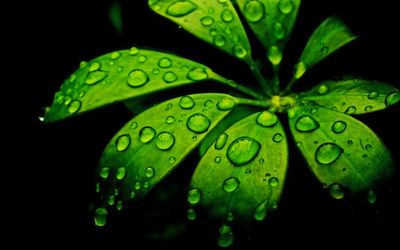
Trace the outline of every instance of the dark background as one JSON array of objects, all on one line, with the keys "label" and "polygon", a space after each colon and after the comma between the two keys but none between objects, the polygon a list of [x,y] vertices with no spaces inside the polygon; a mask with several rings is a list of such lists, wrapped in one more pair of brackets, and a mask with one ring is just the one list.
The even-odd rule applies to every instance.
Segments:
[{"label": "dark background", "polygon": [[[186,221],[185,189],[195,165],[196,155],[190,156],[185,165],[163,183],[159,190],[170,195],[164,198],[157,194],[157,189],[141,202],[119,215],[113,216],[107,228],[99,229],[94,227],[90,207],[94,197],[94,171],[103,149],[113,135],[132,117],[121,104],[109,107],[73,119],[50,125],[42,125],[37,119],[40,108],[51,103],[53,95],[62,83],[78,66],[81,60],[89,60],[107,52],[134,46],[170,51],[182,56],[206,64],[222,75],[245,82],[254,81],[248,71],[243,69],[244,65],[179,28],[173,23],[151,12],[147,7],[146,1],[121,1],[123,9],[124,29],[123,34],[117,34],[108,18],[108,9],[112,1],[78,0],[61,0],[48,3],[31,3],[20,7],[24,22],[16,29],[23,39],[19,39],[23,53],[30,54],[29,67],[32,71],[22,83],[29,103],[23,107],[30,115],[24,124],[29,124],[29,142],[25,148],[29,156],[17,158],[23,165],[25,175],[16,196],[20,203],[17,217],[22,226],[15,226],[18,233],[24,233],[33,243],[55,245],[85,243],[92,245],[129,243],[135,249],[156,246],[183,246],[187,248],[205,247],[214,248],[219,225],[208,221],[205,216],[192,223]],[[273,246],[285,246],[293,243],[299,246],[339,246],[378,243],[382,246],[392,243],[396,244],[399,233],[399,173],[378,192],[378,202],[373,205],[366,204],[364,197],[338,201],[331,199],[311,174],[295,147],[291,146],[290,151],[291,156],[286,186],[278,211],[265,222],[247,229],[237,229],[236,248],[267,248]],[[357,41],[344,48],[310,71],[298,86],[310,86],[330,77],[353,75],[383,81],[400,88],[398,77],[399,63],[398,13],[392,1],[338,1],[333,0],[315,1],[305,0],[302,5],[294,33],[287,47],[283,75],[291,73],[290,67],[299,56],[309,36],[321,21],[331,15],[338,15],[360,36]],[[359,117],[381,137],[393,154],[397,170],[400,166],[400,157],[398,153],[399,131],[399,104],[384,111]],[[171,227],[181,234],[170,240],[156,239]],[[256,54],[260,50],[258,42],[254,41]]]}]

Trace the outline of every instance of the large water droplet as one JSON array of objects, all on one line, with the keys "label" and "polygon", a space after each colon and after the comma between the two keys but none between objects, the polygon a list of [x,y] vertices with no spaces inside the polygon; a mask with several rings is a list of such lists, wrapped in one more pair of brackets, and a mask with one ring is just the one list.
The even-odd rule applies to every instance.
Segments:
[{"label": "large water droplet", "polygon": [[244,14],[247,20],[254,23],[260,21],[264,16],[264,11],[265,13],[264,6],[261,2],[260,2],[256,0],[251,0],[246,3],[244,7]]},{"label": "large water droplet", "polygon": [[320,85],[320,87],[318,89],[318,94],[320,95],[324,95],[328,93],[329,91],[329,89],[326,85],[322,84],[324,85]]},{"label": "large water droplet", "polygon": [[297,120],[295,124],[295,127],[298,131],[303,132],[311,132],[319,128],[320,125],[319,124],[314,118],[308,115],[301,115]]},{"label": "large water droplet", "polygon": [[121,152],[125,150],[129,147],[131,140],[130,136],[127,134],[126,134],[118,137],[115,142],[116,151]]},{"label": "large water droplet", "polygon": [[356,107],[355,106],[352,106],[348,107],[345,111],[346,114],[354,114],[356,111]]},{"label": "large water droplet", "polygon": [[288,14],[292,12],[294,8],[294,6],[292,2],[292,0],[280,0],[278,6],[280,11],[284,14]]},{"label": "large water droplet", "polygon": [[95,225],[101,227],[106,225],[106,223],[108,212],[106,208],[99,208],[95,210],[95,214],[94,219]]},{"label": "large water droplet", "polygon": [[215,145],[215,149],[217,150],[221,150],[225,145],[227,141],[228,137],[229,136],[225,133],[221,134],[217,139]]},{"label": "large water droplet", "polygon": [[331,196],[335,199],[341,199],[343,198],[345,194],[343,188],[340,184],[335,183],[333,184],[329,187],[329,192]]},{"label": "large water droplet", "polygon": [[173,72],[172,71],[168,71],[169,72],[165,72],[163,75],[163,80],[167,83],[172,83],[176,81],[177,79],[177,75]]},{"label": "large water droplet", "polygon": [[96,61],[91,63],[89,68],[89,72],[92,72],[97,71],[101,69],[101,63],[100,63]]},{"label": "large water droplet", "polygon": [[142,143],[147,143],[151,141],[155,136],[156,132],[153,127],[146,126],[141,129],[139,133],[139,138]]},{"label": "large water droplet", "polygon": [[224,36],[220,35],[218,35],[214,37],[214,42],[213,40],[214,44],[218,47],[221,47],[225,45],[226,44],[226,40]]},{"label": "large water droplet", "polygon": [[295,65],[295,70],[294,77],[297,79],[301,78],[304,74],[306,72],[307,68],[306,64],[304,62],[300,62]]},{"label": "large water droplet", "polygon": [[206,17],[202,17],[200,20],[202,25],[207,27],[212,25],[214,23],[214,19],[213,18],[209,16],[204,16]]},{"label": "large water droplet", "polygon": [[390,106],[395,104],[400,101],[400,91],[395,92],[391,93],[386,96],[385,101],[386,106]]},{"label": "large water droplet", "polygon": [[158,148],[161,150],[167,150],[171,148],[174,144],[175,142],[175,138],[171,133],[167,132],[161,132],[157,137],[156,144],[157,148]]},{"label": "large water droplet", "polygon": [[116,171],[116,175],[115,175],[117,180],[122,180],[126,175],[126,169],[123,167],[119,167]]},{"label": "large water droplet", "polygon": [[182,17],[191,13],[197,9],[197,6],[193,3],[189,1],[178,1],[176,2],[171,4],[167,9],[166,13],[171,16],[176,17]]},{"label": "large water droplet", "polygon": [[367,195],[367,202],[370,204],[374,204],[376,202],[377,198],[376,194],[373,190],[369,190],[368,194]]},{"label": "large water droplet", "polygon": [[234,17],[233,13],[229,10],[224,10],[221,14],[221,20],[225,22],[230,22],[232,21]]},{"label": "large water droplet", "polygon": [[219,230],[220,235],[218,239],[218,245],[225,248],[230,246],[233,242],[233,238],[234,239],[231,227],[228,225],[225,224],[221,226]]},{"label": "large water droplet", "polygon": [[93,85],[101,81],[107,77],[107,73],[102,71],[96,71],[94,72],[90,72],[87,77],[85,81],[85,83],[89,85]]},{"label": "large water droplet", "polygon": [[286,34],[286,31],[284,27],[281,22],[278,22],[274,23],[273,29],[273,33],[275,37],[275,38],[279,40],[284,38]]},{"label": "large water droplet", "polygon": [[276,115],[268,111],[264,111],[260,113],[259,114],[256,119],[256,122],[260,125],[264,127],[272,127],[276,125],[278,121],[278,119]]},{"label": "large water droplet", "polygon": [[195,205],[199,203],[201,199],[202,193],[201,195],[201,191],[197,188],[192,188],[194,189],[189,190],[187,197],[187,200],[190,204]]},{"label": "large water droplet", "polygon": [[248,137],[240,137],[236,139],[229,145],[229,146],[227,150],[227,156],[231,163],[235,165],[236,166],[241,166],[246,164],[252,161],[258,154],[261,148],[261,144],[256,140],[252,138]]},{"label": "large water droplet", "polygon": [[139,69],[134,69],[136,70],[133,70],[129,73],[127,81],[129,86],[134,87],[140,87],[147,83],[149,81],[149,77],[148,76],[143,70]]},{"label": "large water droplet", "polygon": [[378,92],[374,91],[371,92],[370,91],[367,97],[369,99],[376,99],[374,98],[378,97]]},{"label": "large water droplet", "polygon": [[343,133],[346,129],[347,125],[344,121],[337,121],[333,123],[332,127],[332,131],[337,134]]},{"label": "large water droplet", "polygon": [[167,68],[171,67],[172,63],[172,62],[169,58],[163,57],[165,58],[161,58],[158,63],[158,66],[161,68]]},{"label": "large water droplet", "polygon": [[342,154],[343,150],[341,147],[334,143],[328,142],[330,143],[325,143],[319,146],[316,151],[315,154],[316,161],[321,164],[325,165],[330,164],[336,161],[339,157]]},{"label": "large water droplet", "polygon": [[267,55],[270,62],[274,65],[279,65],[282,59],[282,53],[280,49],[276,46],[271,46],[268,50],[268,51]]},{"label": "large water droplet", "polygon": [[192,131],[196,133],[202,133],[206,132],[209,128],[211,124],[211,122],[205,115],[198,113],[191,115],[187,120],[186,124],[188,128]]},{"label": "large water droplet", "polygon": [[275,187],[279,185],[279,179],[275,177],[271,177],[269,180],[269,185],[273,187]]},{"label": "large water droplet", "polygon": [[264,200],[266,201],[261,202],[256,208],[254,212],[253,217],[256,221],[261,221],[265,219],[267,215],[268,207],[268,200]]},{"label": "large water droplet", "polygon": [[106,167],[102,167],[104,168],[101,168],[99,172],[99,176],[104,179],[107,179],[109,175],[109,172],[110,168]]},{"label": "large water droplet", "polygon": [[155,171],[153,167],[148,167],[146,168],[145,169],[145,176],[148,178],[150,178],[154,176],[155,175]]},{"label": "large water droplet", "polygon": [[222,111],[225,111],[230,110],[235,107],[236,103],[232,98],[225,98],[223,99],[217,103],[217,108]]},{"label": "large water droplet", "polygon": [[195,210],[193,208],[189,208],[187,212],[187,216],[188,220],[192,221],[195,220],[197,215],[196,214]]},{"label": "large water droplet", "polygon": [[68,112],[72,114],[78,112],[80,110],[82,103],[82,102],[78,100],[74,100],[69,104],[68,111]]},{"label": "large water droplet", "polygon": [[246,57],[247,55],[248,54],[246,49],[241,45],[235,45],[233,48],[233,54],[237,57],[241,59]]},{"label": "large water droplet", "polygon": [[224,181],[222,186],[224,191],[229,193],[234,191],[238,188],[240,183],[238,179],[234,177],[229,177]]},{"label": "large water droplet", "polygon": [[180,98],[179,105],[182,109],[190,109],[194,107],[195,103],[193,99],[189,96],[184,96]]},{"label": "large water droplet", "polygon": [[188,72],[187,77],[190,80],[195,81],[199,81],[204,80],[208,78],[208,74],[204,69],[198,68],[194,68]]}]

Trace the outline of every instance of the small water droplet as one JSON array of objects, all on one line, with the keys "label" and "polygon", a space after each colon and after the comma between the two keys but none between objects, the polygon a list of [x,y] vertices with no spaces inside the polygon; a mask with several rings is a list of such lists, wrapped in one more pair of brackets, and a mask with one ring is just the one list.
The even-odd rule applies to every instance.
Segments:
[{"label": "small water droplet", "polygon": [[206,70],[199,68],[193,68],[188,72],[187,77],[190,80],[195,81],[199,81],[204,80],[208,78],[208,72],[207,74]]},{"label": "small water droplet", "polygon": [[192,139],[193,141],[197,141],[198,137],[197,139],[197,136],[193,136]]},{"label": "small water droplet", "polygon": [[195,210],[193,208],[189,208],[187,212],[187,216],[188,220],[192,221],[195,220],[197,215],[196,214]]},{"label": "small water droplet", "polygon": [[95,190],[98,194],[100,191],[100,183],[96,183]]},{"label": "small water droplet", "polygon": [[143,55],[140,55],[137,60],[139,63],[145,63],[147,60],[147,56]]},{"label": "small water droplet", "polygon": [[391,93],[386,96],[385,101],[386,106],[390,106],[395,104],[400,101],[400,91],[396,91]]},{"label": "small water droplet", "polygon": [[258,154],[261,148],[261,144],[256,140],[252,138],[248,137],[240,137],[236,139],[229,145],[229,146],[226,154],[231,163],[235,165],[236,166],[241,166],[246,164],[252,161]]},{"label": "small water droplet", "polygon": [[161,58],[158,63],[158,66],[161,68],[167,68],[171,67],[172,63],[172,62],[169,58],[163,57],[165,58]]},{"label": "small water droplet", "polygon": [[370,151],[372,149],[372,145],[368,144],[366,144],[364,148],[366,149],[364,150]]},{"label": "small water droplet", "polygon": [[72,74],[69,79],[70,82],[72,83],[76,80],[77,76],[76,74]]},{"label": "small water droplet", "polygon": [[248,54],[246,49],[241,45],[235,45],[233,48],[233,53],[236,57],[241,59],[246,57]]},{"label": "small water droplet", "polygon": [[169,158],[169,163],[171,164],[175,163],[176,159],[176,158],[172,156],[170,157]]},{"label": "small water droplet", "polygon": [[102,167],[104,168],[101,168],[99,172],[99,176],[104,179],[107,179],[109,175],[109,172],[110,168],[106,167]]},{"label": "small water droplet", "polygon": [[212,25],[214,23],[214,19],[212,17],[208,16],[205,16],[201,18],[200,21],[202,25],[207,27]]},{"label": "small water droplet", "polygon": [[371,112],[373,109],[373,107],[371,106],[366,106],[364,109],[365,112]]},{"label": "small water droplet", "polygon": [[100,63],[96,61],[91,63],[89,68],[89,72],[92,72],[97,71],[101,69],[101,63]]},{"label": "small water droplet", "polygon": [[259,114],[256,119],[256,122],[260,125],[264,127],[272,127],[276,125],[278,121],[278,119],[276,115],[268,111],[264,111],[260,113]]},{"label": "small water droplet", "polygon": [[172,71],[168,71],[169,72],[165,72],[163,75],[163,80],[167,83],[172,83],[176,81],[177,79],[177,75],[173,72]]},{"label": "small water droplet", "polygon": [[138,54],[139,53],[139,49],[136,47],[131,47],[129,51],[129,54],[132,56],[134,56]]},{"label": "small water droplet", "polygon": [[209,128],[211,124],[211,122],[205,115],[198,113],[191,115],[187,120],[186,125],[188,129],[196,133],[202,133],[206,132]]},{"label": "small water droplet", "polygon": [[138,127],[138,123],[136,122],[132,122],[131,125],[131,129],[134,130]]},{"label": "small water droplet", "polygon": [[74,100],[69,104],[68,111],[68,112],[72,114],[78,112],[80,110],[82,103],[82,102],[78,100]]},{"label": "small water droplet", "polygon": [[150,185],[151,184],[147,181],[143,183],[143,187],[144,189],[148,189]]},{"label": "small water droplet", "polygon": [[65,105],[69,105],[71,103],[72,99],[70,96],[66,96],[65,99],[64,105],[65,103]]},{"label": "small water droplet", "polygon": [[110,195],[108,198],[107,203],[109,206],[113,206],[115,202],[115,196],[114,195]]},{"label": "small water droplet", "polygon": [[337,121],[333,123],[332,128],[331,128],[334,133],[339,134],[343,133],[346,129],[347,125],[347,123],[343,121]]},{"label": "small water droplet", "polygon": [[235,100],[234,100],[231,98],[225,98],[223,99],[217,103],[217,108],[222,111],[226,111],[230,110],[234,108],[236,104]]},{"label": "small water droplet", "polygon": [[133,191],[131,191],[130,195],[130,199],[134,199],[136,196],[135,192]]},{"label": "small water droplet", "polygon": [[50,109],[49,107],[45,107],[41,109],[39,113],[38,118],[40,122],[44,122],[48,113]]},{"label": "small water droplet", "polygon": [[218,245],[221,247],[225,248],[230,246],[231,245],[232,245],[234,239],[231,227],[228,225],[225,224],[220,227],[219,232],[220,234],[218,240]]},{"label": "small water droplet", "polygon": [[318,108],[316,107],[312,107],[310,110],[310,114],[314,114],[318,112]]},{"label": "small water droplet", "polygon": [[79,91],[79,96],[80,98],[84,97],[86,93],[84,92],[86,91],[81,91],[80,93]]},{"label": "small water droplet", "polygon": [[189,204],[194,205],[198,204],[200,202],[201,198],[202,195],[200,190],[196,188],[192,188],[194,189],[189,190],[187,197],[187,202],[188,200]]},{"label": "small water droplet", "polygon": [[225,9],[227,10],[224,10],[221,14],[221,20],[225,22],[227,22],[227,23],[232,21],[234,17],[233,13],[229,10]]},{"label": "small water droplet", "polygon": [[328,142],[330,143],[325,143],[319,146],[316,151],[315,153],[315,157],[317,162],[323,165],[331,164],[337,160],[341,154],[342,154],[343,150],[341,147],[334,143]]},{"label": "small water droplet", "polygon": [[209,32],[211,36],[216,36],[218,33],[217,29],[213,28],[211,28]]},{"label": "small water droplet", "polygon": [[85,61],[80,62],[80,66],[79,64],[80,69],[84,69],[87,65],[87,62]]},{"label": "small water droplet", "polygon": [[141,188],[141,183],[140,182],[136,182],[134,186],[135,191],[136,190],[140,190]]},{"label": "small water droplet", "polygon": [[296,143],[297,147],[301,147],[302,146],[302,142],[301,141],[297,141]]},{"label": "small water droplet", "polygon": [[347,114],[354,114],[356,111],[356,107],[355,106],[351,106],[347,108],[345,112]]},{"label": "small water droplet", "polygon": [[273,29],[273,33],[275,37],[275,38],[279,40],[284,38],[286,34],[286,31],[284,27],[281,22],[278,22],[274,23]]},{"label": "small water droplet", "polygon": [[306,64],[304,62],[300,62],[295,65],[295,70],[294,77],[297,79],[301,78],[304,74],[306,72],[307,68]]},{"label": "small water droplet", "polygon": [[153,72],[151,73],[156,75],[160,73],[160,70],[157,68],[155,68],[151,71]]},{"label": "small water droplet", "polygon": [[322,84],[318,89],[318,94],[320,95],[324,95],[328,93],[329,91],[329,89],[326,85]]},{"label": "small water droplet", "polygon": [[368,156],[367,154],[363,154],[363,156],[361,156],[365,159],[369,157]]},{"label": "small water droplet", "polygon": [[93,85],[101,81],[107,77],[107,73],[102,71],[96,71],[94,72],[90,72],[87,77],[85,81],[86,84],[89,85]]},{"label": "small water droplet", "polygon": [[320,125],[319,124],[314,118],[308,115],[301,115],[297,120],[295,124],[295,127],[298,131],[303,132],[310,132],[314,131],[319,128]]},{"label": "small water droplet", "polygon": [[229,177],[224,181],[223,186],[222,185],[224,191],[229,193],[234,191],[238,188],[240,183],[238,179],[234,177]]},{"label": "small water droplet", "polygon": [[274,65],[279,65],[282,59],[282,54],[280,49],[276,46],[271,46],[268,50],[268,51],[267,55],[270,62]]},{"label": "small water droplet", "polygon": [[217,150],[221,150],[225,145],[227,141],[228,137],[229,136],[225,133],[224,133],[220,135],[219,136],[216,141],[215,145],[215,149]]},{"label": "small water droplet", "polygon": [[143,70],[139,69],[134,69],[136,70],[132,70],[128,75],[128,77],[127,81],[129,86],[134,87],[140,87],[147,83],[149,81],[149,77],[148,76]]},{"label": "small water droplet", "polygon": [[221,157],[220,156],[216,156],[214,159],[214,162],[218,164],[219,163],[221,162]]},{"label": "small water droplet", "polygon": [[374,91],[371,92],[370,91],[367,97],[369,99],[376,99],[374,98],[378,97],[378,92]]},{"label": "small water droplet", "polygon": [[254,212],[253,217],[256,221],[262,221],[266,218],[268,209],[268,200],[264,200],[266,201],[261,202],[256,208]]},{"label": "small water droplet", "polygon": [[156,141],[156,146],[161,150],[167,150],[171,148],[174,145],[175,141],[175,137],[170,133],[165,131],[158,134]]},{"label": "small water droplet", "polygon": [[353,141],[351,140],[349,140],[347,141],[348,145],[352,145],[353,143]]},{"label": "small water droplet", "polygon": [[118,211],[122,210],[123,205],[123,201],[121,200],[117,202],[117,204],[116,208]]},{"label": "small water droplet", "polygon": [[172,116],[168,116],[165,121],[166,121],[167,125],[168,123],[169,125],[174,123],[175,122],[175,118]]},{"label": "small water droplet", "polygon": [[195,103],[193,99],[189,96],[184,96],[180,98],[179,105],[182,109],[190,109],[194,107]]},{"label": "small water droplet", "polygon": [[114,196],[118,196],[119,195],[119,191],[116,187],[116,189],[114,189]]},{"label": "small water droplet", "polygon": [[274,134],[273,138],[272,138],[274,142],[278,143],[282,141],[284,137],[283,136],[281,133],[278,133]]},{"label": "small water droplet", "polygon": [[230,221],[230,222],[234,220],[234,216],[232,212],[229,212],[227,216],[227,220]]},{"label": "small water droplet", "polygon": [[155,171],[153,167],[146,167],[145,169],[145,173],[144,171],[146,177],[149,178],[151,178],[155,175]]},{"label": "small water droplet", "polygon": [[118,137],[115,142],[116,151],[121,152],[125,150],[129,147],[131,140],[130,136],[127,134],[126,134]]},{"label": "small water droplet", "polygon": [[182,17],[187,15],[191,13],[197,9],[197,5],[189,1],[178,1],[174,3],[173,3],[169,6],[168,7],[166,13],[171,16],[176,17]]},{"label": "small water droplet", "polygon": [[320,51],[322,55],[326,55],[329,51],[329,47],[327,46],[323,43],[321,43],[320,46]]},{"label": "small water droplet", "polygon": [[370,204],[374,204],[376,202],[377,198],[376,194],[373,190],[369,190],[368,194],[367,195],[367,202]]},{"label": "small water droplet", "polygon": [[244,15],[249,22],[251,22],[255,23],[261,20],[264,16],[265,12],[264,5],[260,2],[256,0],[254,1],[249,1],[245,4],[244,9]]},{"label": "small water droplet", "polygon": [[250,169],[246,169],[245,172],[247,174],[251,173],[253,171]]},{"label": "small water droplet", "polygon": [[345,195],[344,191],[341,185],[336,183],[332,184],[329,188],[330,195],[335,199],[342,199]]},{"label": "small water droplet", "polygon": [[274,177],[273,177],[269,179],[269,185],[273,187],[275,187],[279,185],[279,181],[278,178]]},{"label": "small water droplet", "polygon": [[260,158],[259,160],[259,164],[263,165],[265,161],[264,158]]},{"label": "small water droplet", "polygon": [[216,35],[214,38],[213,42],[217,47],[221,47],[225,45],[226,44],[226,40],[224,36],[220,35]]},{"label": "small water droplet", "polygon": [[106,223],[108,212],[106,208],[99,208],[95,210],[94,222],[96,226],[101,227],[106,225]]},{"label": "small water droplet", "polygon": [[110,59],[114,60],[120,57],[121,53],[120,55],[120,52],[116,51],[117,52],[112,52],[110,56]]},{"label": "small water droplet", "polygon": [[279,9],[282,13],[286,15],[286,14],[290,14],[293,10],[294,8],[294,4],[293,6],[292,0],[280,0],[278,5]]},{"label": "small water droplet", "polygon": [[126,169],[123,167],[119,167],[116,171],[116,175],[115,175],[117,180],[122,180],[126,175]]}]

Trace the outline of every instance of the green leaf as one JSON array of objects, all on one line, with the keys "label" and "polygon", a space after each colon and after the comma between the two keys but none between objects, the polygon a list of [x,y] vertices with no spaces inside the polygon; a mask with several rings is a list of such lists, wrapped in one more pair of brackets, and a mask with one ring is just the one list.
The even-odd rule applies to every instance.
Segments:
[{"label": "green leaf", "polygon": [[301,56],[299,63],[295,67],[295,71],[294,78],[298,79],[309,69],[314,65],[321,61],[331,54],[337,50],[355,39],[356,37],[341,20],[335,17],[330,17],[322,23],[320,25],[314,32],[310,38]]},{"label": "green leaf", "polygon": [[[198,165],[192,179],[192,188],[189,192],[188,201],[194,205],[200,204],[208,208],[211,214],[218,217],[231,215],[235,218],[246,221],[253,219],[262,221],[266,216],[269,210],[276,208],[283,189],[288,161],[288,152],[286,136],[277,116],[264,110],[238,122],[228,129],[209,149]],[[192,199],[191,195],[196,192],[201,194],[200,199]]]},{"label": "green leaf", "polygon": [[226,0],[215,1],[193,0],[189,1],[183,0],[149,0],[149,5],[152,10],[161,15],[171,20],[179,25],[183,28],[199,38],[232,55],[238,58],[249,62],[251,55],[251,50],[246,33],[238,16],[231,2]]},{"label": "green leaf", "polygon": [[143,112],[126,124],[112,139],[104,151],[99,164],[98,175],[100,180],[99,187],[105,202],[112,200],[126,201],[136,197],[142,197],[184,160],[189,153],[198,146],[203,139],[236,105],[236,101],[233,97],[223,94],[197,94],[177,98],[164,102]]},{"label": "green leaf", "polygon": [[393,173],[392,162],[390,154],[388,150],[375,133],[364,124],[348,115],[317,106],[303,106],[289,111],[289,120],[291,131],[298,147],[307,161],[310,168],[323,185],[328,188],[332,196],[337,199],[341,199],[346,192],[353,193],[366,190],[371,189],[380,182]]},{"label": "green leaf", "polygon": [[362,114],[381,110],[396,103],[400,100],[400,94],[399,90],[389,85],[380,82],[355,79],[348,79],[350,80],[334,81],[328,81],[316,86],[311,90],[300,95],[302,100],[310,101],[315,104],[318,105],[349,114]]},{"label": "green leaf", "polygon": [[237,2],[241,11],[245,17],[249,25],[268,52],[268,57],[273,65],[278,65],[282,58],[282,53],[284,45],[290,36],[290,34],[295,23],[301,0],[238,0]]},{"label": "green leaf", "polygon": [[60,91],[55,95],[55,99],[46,116],[46,122],[51,122],[59,120],[117,102],[154,93],[163,90],[211,79],[216,80],[221,80],[221,78],[204,65],[170,54],[147,50],[140,50],[134,47],[129,50],[118,51],[106,54],[95,59],[88,63],[82,62],[80,68],[66,80],[62,86]]}]

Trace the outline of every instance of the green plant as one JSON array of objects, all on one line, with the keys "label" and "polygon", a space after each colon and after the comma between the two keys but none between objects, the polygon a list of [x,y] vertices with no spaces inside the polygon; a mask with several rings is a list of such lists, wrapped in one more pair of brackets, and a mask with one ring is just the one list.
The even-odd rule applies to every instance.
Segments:
[{"label": "green plant", "polygon": [[[282,57],[283,47],[288,38],[295,21],[300,1],[277,0],[237,1],[238,8],[265,48],[274,73],[272,79],[265,79],[252,59],[250,47],[245,31],[230,1],[225,0],[203,1],[149,1],[151,9],[176,22],[190,32],[248,64],[263,91],[246,87],[213,72],[203,65],[169,54],[135,48],[111,53],[81,64],[81,68],[65,82],[44,119],[49,122],[55,121],[91,110],[114,102],[137,98],[174,87],[201,83],[208,80],[231,87],[236,91],[235,95],[219,94],[197,94],[169,100],[147,110],[136,117],[117,133],[105,150],[99,165],[99,187],[105,203],[96,210],[96,225],[103,226],[110,207],[122,208],[124,202],[142,197],[180,163],[193,150],[199,146],[202,158],[196,170],[188,196],[189,203],[194,206],[201,205],[209,207],[212,214],[225,220],[221,230],[220,245],[227,246],[233,241],[229,223],[233,216],[235,220],[262,220],[267,216],[267,212],[276,208],[283,188],[288,160],[286,135],[275,113],[288,113],[290,127],[297,144],[317,178],[326,186],[333,197],[339,199],[346,194],[372,190],[374,186],[392,172],[390,155],[375,134],[362,124],[346,114],[361,114],[383,109],[399,101],[399,91],[385,84],[357,79],[351,79],[334,82],[325,82],[305,93],[293,94],[290,89],[306,71],[339,48],[355,38],[341,21],[336,18],[328,18],[311,37],[295,69],[293,78],[284,90],[280,91],[279,67]],[[255,112],[242,106],[252,106],[262,112]],[[189,218],[195,217],[195,210],[189,209]]]}]

